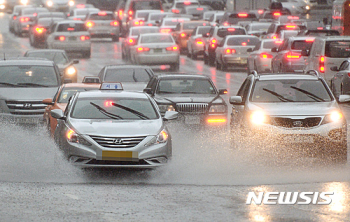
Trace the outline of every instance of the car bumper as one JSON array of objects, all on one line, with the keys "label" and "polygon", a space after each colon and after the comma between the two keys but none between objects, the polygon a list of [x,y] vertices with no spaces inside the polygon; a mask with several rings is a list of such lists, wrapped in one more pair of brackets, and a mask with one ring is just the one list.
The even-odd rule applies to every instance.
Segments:
[{"label": "car bumper", "polygon": [[39,125],[43,124],[44,121],[43,114],[37,115],[15,115],[8,113],[1,113],[0,118],[1,122],[5,122],[13,124],[26,125]]},{"label": "car bumper", "polygon": [[64,50],[68,52],[76,52],[87,51],[91,49],[91,42],[79,43],[78,42],[64,43],[55,42],[52,44],[52,48],[56,49],[60,49]]},{"label": "car bumper", "polygon": [[263,72],[271,72],[272,68],[271,70],[271,60],[273,59],[265,59],[263,60],[256,60],[256,67],[258,70],[256,71]]},{"label": "car bumper", "polygon": [[100,36],[104,37],[119,36],[119,28],[91,28],[90,27],[89,32],[92,38],[93,37],[100,37]]},{"label": "car bumper", "polygon": [[164,54],[166,53],[162,54],[161,53],[157,54],[146,54],[142,55],[140,54],[135,56],[135,59],[138,64],[151,65],[157,65],[172,64],[179,63],[179,55],[178,53]]},{"label": "car bumper", "polygon": [[204,46],[202,45],[193,44],[192,47],[193,53],[197,55],[204,55]]},{"label": "car bumper", "polygon": [[223,56],[222,61],[223,59],[223,63],[227,64],[240,65],[246,65],[247,63],[247,61],[248,55],[242,55],[238,56],[238,55],[236,56]]},{"label": "car bumper", "polygon": [[227,114],[228,113],[210,114],[205,115],[203,114],[188,114],[180,113],[179,118],[173,122],[175,122],[183,124],[190,126],[202,126],[209,127],[226,126],[228,121]]}]

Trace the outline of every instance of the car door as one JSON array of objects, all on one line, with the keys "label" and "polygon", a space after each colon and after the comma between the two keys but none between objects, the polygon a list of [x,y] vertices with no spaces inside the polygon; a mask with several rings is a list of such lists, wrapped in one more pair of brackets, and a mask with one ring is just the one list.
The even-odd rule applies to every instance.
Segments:
[{"label": "car door", "polygon": [[349,68],[349,61],[345,60],[339,67],[339,71],[335,74],[334,82],[333,83],[335,87],[336,96],[340,95],[345,94],[350,91],[350,86],[348,73],[350,73]]}]

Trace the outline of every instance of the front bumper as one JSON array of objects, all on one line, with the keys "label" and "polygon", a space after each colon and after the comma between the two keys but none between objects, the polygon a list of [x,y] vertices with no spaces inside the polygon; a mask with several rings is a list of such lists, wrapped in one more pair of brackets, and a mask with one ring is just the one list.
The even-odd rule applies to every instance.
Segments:
[{"label": "front bumper", "polygon": [[14,115],[10,113],[1,113],[0,116],[0,121],[4,123],[16,124],[21,125],[42,125],[44,122],[43,114],[37,115]]},{"label": "front bumper", "polygon": [[202,126],[209,127],[226,126],[228,121],[227,114],[228,113],[223,113],[203,114],[196,114],[198,115],[190,114],[186,114],[180,113],[180,114],[177,120],[173,121],[179,123],[189,126]]}]

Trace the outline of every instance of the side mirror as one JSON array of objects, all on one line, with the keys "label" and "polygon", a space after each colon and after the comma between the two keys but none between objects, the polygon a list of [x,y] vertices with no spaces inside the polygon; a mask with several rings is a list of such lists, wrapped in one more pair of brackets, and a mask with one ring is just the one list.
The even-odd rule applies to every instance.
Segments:
[{"label": "side mirror", "polygon": [[337,66],[333,66],[329,69],[332,71],[339,71],[338,67]]},{"label": "side mirror", "polygon": [[164,121],[177,119],[178,117],[178,112],[174,111],[166,111],[164,116],[163,119]]},{"label": "side mirror", "polygon": [[278,52],[278,49],[279,48],[275,47],[271,49],[271,52]]},{"label": "side mirror", "polygon": [[52,99],[51,98],[47,98],[47,99],[42,100],[42,103],[48,105],[53,105],[54,104]]},{"label": "side mirror", "polygon": [[252,48],[248,48],[247,51],[248,52],[253,52],[253,49]]},{"label": "side mirror", "polygon": [[242,97],[240,96],[231,96],[229,99],[229,103],[233,105],[243,105],[242,102]]},{"label": "side mirror", "polygon": [[72,64],[78,64],[79,62],[79,60],[78,59],[74,59],[73,61],[72,59]]},{"label": "side mirror", "polygon": [[308,50],[305,49],[301,51],[301,56],[309,56],[309,50]]},{"label": "side mirror", "polygon": [[346,103],[350,102],[350,95],[340,95],[339,98],[339,103]]},{"label": "side mirror", "polygon": [[219,95],[224,95],[228,93],[227,89],[220,89],[219,91]]},{"label": "side mirror", "polygon": [[64,119],[64,114],[62,110],[60,109],[53,109],[55,110],[51,110],[51,113],[50,111],[52,117],[56,119]]},{"label": "side mirror", "polygon": [[152,94],[152,89],[150,88],[145,88],[143,91],[143,92],[148,94]]},{"label": "side mirror", "polygon": [[72,83],[72,79],[64,79],[64,84],[71,83]]}]

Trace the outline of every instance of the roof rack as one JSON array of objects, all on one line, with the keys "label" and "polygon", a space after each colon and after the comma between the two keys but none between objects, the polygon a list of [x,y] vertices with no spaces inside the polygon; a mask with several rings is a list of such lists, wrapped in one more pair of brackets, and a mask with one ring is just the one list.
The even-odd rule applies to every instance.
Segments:
[{"label": "roof rack", "polygon": [[320,76],[317,70],[309,70],[303,73],[310,75],[313,75],[319,78],[320,78]]}]

